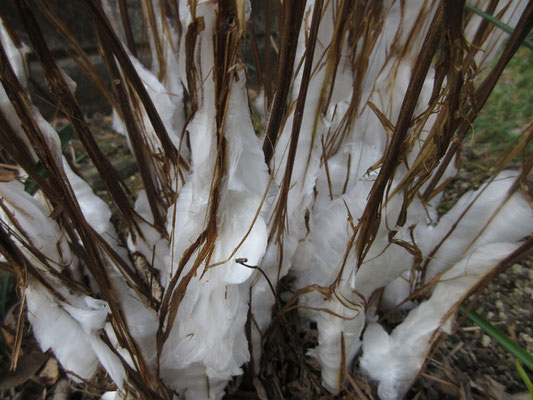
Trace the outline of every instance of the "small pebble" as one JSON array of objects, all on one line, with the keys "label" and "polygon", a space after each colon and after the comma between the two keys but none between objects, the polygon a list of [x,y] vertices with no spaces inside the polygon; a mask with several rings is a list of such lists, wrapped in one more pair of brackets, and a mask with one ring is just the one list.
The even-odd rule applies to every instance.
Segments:
[{"label": "small pebble", "polygon": [[491,343],[491,338],[487,335],[483,335],[481,339],[481,343],[483,347],[488,347]]},{"label": "small pebble", "polygon": [[525,333],[523,332],[519,334],[519,338],[526,343],[527,349],[528,347],[528,351],[530,351],[529,349],[533,348],[533,338]]}]

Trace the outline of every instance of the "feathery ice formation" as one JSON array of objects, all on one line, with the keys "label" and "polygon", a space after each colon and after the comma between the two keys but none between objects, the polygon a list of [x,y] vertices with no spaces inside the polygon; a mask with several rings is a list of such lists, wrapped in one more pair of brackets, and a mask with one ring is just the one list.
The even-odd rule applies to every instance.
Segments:
[{"label": "feathery ice formation", "polygon": [[[332,393],[339,393],[352,360],[359,354],[361,370],[377,384],[381,399],[400,399],[407,393],[439,332],[451,332],[456,308],[479,284],[504,263],[531,248],[533,210],[522,184],[528,172],[501,169],[477,190],[466,193],[446,215],[436,213],[445,186],[456,173],[455,153],[505,65],[531,27],[532,6],[522,1],[477,1],[475,5],[515,28],[497,62],[491,67],[505,35],[476,15],[464,15],[461,1],[286,1],[279,5],[278,71],[271,87],[262,87],[254,103],[248,99],[246,66],[241,51],[253,13],[249,1],[141,2],[149,30],[150,68],[142,64],[125,17],[111,4],[81,0],[94,23],[113,88],[100,87],[114,108],[113,128],[125,135],[138,164],[144,188],[133,200],[97,146],[74,99],[76,85],[54,62],[26,0],[17,4],[50,87],[94,163],[128,230],[124,242],[110,221],[111,210],[74,171],[62,152],[59,136],[31,102],[25,59],[30,50],[5,23],[1,27],[0,145],[21,170],[17,178],[0,180],[1,260],[17,276],[33,332],[43,351],[50,349],[74,380],[89,380],[103,368],[115,386],[103,398],[152,398],[221,399],[228,382],[249,362],[259,370],[263,341],[271,322],[276,298],[272,290],[287,273],[294,278],[294,295],[286,306],[299,302],[301,319],[318,323],[319,345],[308,353],[320,361],[323,386]],[[389,335],[379,321],[383,312],[400,307],[409,314]],[[30,179],[41,189],[33,196],[26,188]],[[258,135],[252,121],[264,114]],[[88,64],[84,67],[95,83],[99,78]]]}]

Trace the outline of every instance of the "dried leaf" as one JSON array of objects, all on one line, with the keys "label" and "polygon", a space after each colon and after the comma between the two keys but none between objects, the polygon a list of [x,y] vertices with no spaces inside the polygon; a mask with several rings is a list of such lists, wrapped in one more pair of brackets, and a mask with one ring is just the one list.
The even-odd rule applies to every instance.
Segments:
[{"label": "dried leaf", "polygon": [[4,390],[16,387],[24,383],[33,377],[49,357],[48,355],[41,353],[28,353],[30,354],[25,354],[20,357],[17,368],[13,371],[7,370],[0,371],[0,390]]}]

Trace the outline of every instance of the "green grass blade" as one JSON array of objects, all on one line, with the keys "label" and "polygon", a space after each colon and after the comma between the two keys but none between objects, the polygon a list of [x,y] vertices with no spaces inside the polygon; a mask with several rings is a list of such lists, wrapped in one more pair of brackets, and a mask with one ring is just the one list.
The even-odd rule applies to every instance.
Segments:
[{"label": "green grass blade", "polygon": [[[469,319],[483,329],[487,334],[493,338],[510,353],[517,358],[527,366],[527,368],[533,371],[533,356],[518,344],[511,339],[506,334],[483,317],[473,310],[472,310],[466,315]],[[467,305],[464,304],[459,307],[460,311],[464,313],[466,310]]]},{"label": "green grass blade", "polygon": [[[509,34],[513,34],[513,28],[494,17],[471,5],[465,2],[465,9],[466,9],[480,16],[505,32]],[[527,39],[522,44],[531,50],[533,50],[533,42]]]},{"label": "green grass blade", "polygon": [[529,392],[530,396],[530,400],[533,400],[533,384],[530,379],[526,372],[522,366],[519,360],[517,360],[519,359],[515,360],[515,365],[518,372]]},{"label": "green grass blade", "polygon": [[89,155],[86,153],[84,153],[82,154],[74,160],[74,164],[78,164],[79,163]]}]

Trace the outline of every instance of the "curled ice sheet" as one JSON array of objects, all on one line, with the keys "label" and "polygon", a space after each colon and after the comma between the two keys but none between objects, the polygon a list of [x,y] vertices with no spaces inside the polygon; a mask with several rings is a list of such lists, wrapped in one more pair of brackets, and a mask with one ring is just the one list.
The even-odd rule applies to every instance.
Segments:
[{"label": "curled ice sheet", "polygon": [[67,161],[63,159],[63,167],[83,214],[88,222],[96,232],[104,236],[105,239],[111,241],[115,245],[117,237],[114,226],[110,223],[111,211],[109,207],[102,199],[95,195],[92,189],[87,182],[73,172]]},{"label": "curled ice sheet", "polygon": [[0,184],[0,192],[5,206],[10,212],[10,217],[3,215],[2,219],[6,222],[13,221],[10,228],[18,231],[19,238],[32,244],[48,261],[47,266],[43,265],[38,257],[33,256],[17,238],[15,241],[35,267],[43,271],[43,275],[55,289],[65,300],[58,299],[36,280],[30,278],[25,294],[28,306],[28,317],[32,325],[34,334],[44,351],[52,349],[58,360],[65,369],[72,372],[83,379],[90,379],[101,362],[117,384],[121,387],[126,376],[122,364],[116,356],[98,336],[98,331],[103,329],[110,309],[105,301],[86,296],[77,295],[63,285],[58,279],[48,272],[47,267],[60,271],[75,267],[78,262],[67,245],[65,235],[55,221],[48,216],[50,212],[44,204],[24,191],[22,184],[14,181]]},{"label": "curled ice sheet", "polygon": [[[98,366],[98,359],[91,345],[89,336],[78,322],[65,310],[58,303],[39,283],[35,282],[26,289],[26,298],[28,309],[28,318],[33,327],[33,332],[43,351],[47,351],[50,347],[65,370],[72,371],[83,379],[90,379]],[[59,336],[57,332],[63,332]],[[79,310],[82,315],[84,312]]]},{"label": "curled ice sheet", "polygon": [[436,338],[440,328],[449,333],[453,316],[453,312],[467,294],[490,270],[518,246],[510,243],[495,243],[480,247],[470,255],[464,258],[441,276],[430,299],[422,303],[410,312],[407,317],[389,336],[379,324],[373,323],[366,328],[363,338],[363,354],[360,360],[362,370],[372,379],[378,382],[378,392],[381,399],[386,400],[402,399],[421,368],[432,343]]},{"label": "curled ice sheet", "polygon": [[[217,127],[217,104],[214,99],[215,83],[210,65],[213,61],[213,31],[216,19],[213,8],[202,2],[196,9],[196,15],[204,17],[205,29],[196,39],[202,44],[196,47],[200,55],[198,68],[205,76],[199,77],[198,108],[189,123],[191,155],[193,173],[179,194],[176,203],[168,214],[169,231],[173,232],[170,255],[162,272],[164,287],[176,273],[183,254],[207,229],[214,205],[212,195],[214,179],[220,173],[224,178],[217,182],[219,194],[216,206],[217,235],[209,258],[201,262],[195,275],[191,277],[161,358],[161,373],[164,380],[188,399],[204,398],[217,399],[222,397],[225,384],[234,376],[242,373],[241,366],[250,359],[244,328],[247,316],[251,278],[255,271],[236,262],[238,258],[247,259],[249,264],[257,265],[263,256],[267,240],[266,225],[261,207],[268,183],[267,166],[256,161],[264,159],[248,113],[242,113],[248,106],[244,69],[237,65],[233,68],[224,127]],[[199,252],[196,251],[181,271],[180,280],[189,273]],[[221,171],[217,162],[217,152],[225,152],[225,164]],[[181,17],[188,20],[188,8]]]},{"label": "curled ice sheet", "polygon": [[76,262],[68,245],[65,236],[56,222],[49,218],[50,210],[42,203],[24,191],[24,185],[16,181],[0,182],[0,198],[7,211],[0,209],[0,214],[2,221],[7,222],[10,228],[22,241],[16,240],[24,254],[37,268],[46,269],[39,260],[23,243],[28,241],[36,249],[48,258],[48,266],[55,270],[60,271],[64,268],[68,268],[71,264]]},{"label": "curled ice sheet", "polygon": [[[457,203],[448,213],[443,216],[435,226],[429,225],[425,227],[421,226],[416,232],[417,240],[424,256],[431,256],[427,272],[427,282],[435,276],[460,259],[482,245],[500,242],[515,243],[530,234],[533,223],[533,213],[530,205],[525,197],[519,192],[511,194],[508,193],[518,175],[518,171],[502,171],[494,180],[485,184],[476,191],[467,193],[460,198]],[[440,245],[441,240],[449,234],[448,238]]]}]

